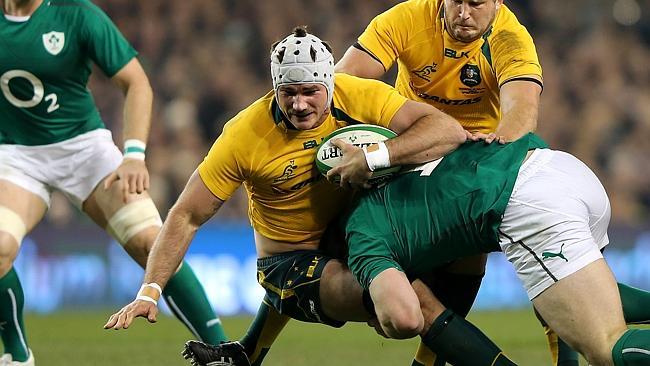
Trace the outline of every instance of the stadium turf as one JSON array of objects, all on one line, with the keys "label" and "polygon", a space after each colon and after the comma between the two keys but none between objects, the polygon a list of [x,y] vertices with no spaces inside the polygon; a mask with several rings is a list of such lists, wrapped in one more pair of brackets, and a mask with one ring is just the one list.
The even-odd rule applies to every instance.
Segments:
[{"label": "stadium turf", "polygon": [[[35,353],[38,366],[64,366],[74,365],[107,366],[190,365],[179,354],[185,340],[190,339],[190,334],[174,319],[163,315],[156,324],[148,324],[141,318],[127,331],[108,331],[101,328],[109,314],[108,310],[104,312],[68,312],[45,315],[27,314],[26,321],[30,345]],[[380,338],[364,324],[349,324],[341,329],[334,329],[323,326],[294,322],[290,322],[263,364],[267,366],[304,365],[322,365],[349,366],[368,365],[381,366],[410,365],[410,361],[417,344],[417,340],[399,341]],[[550,360],[542,330],[529,310],[516,311],[482,312],[472,315],[471,319],[499,344],[514,361],[523,366],[550,365]],[[247,317],[230,317],[222,320],[230,337],[237,337],[244,332],[251,319]]]}]

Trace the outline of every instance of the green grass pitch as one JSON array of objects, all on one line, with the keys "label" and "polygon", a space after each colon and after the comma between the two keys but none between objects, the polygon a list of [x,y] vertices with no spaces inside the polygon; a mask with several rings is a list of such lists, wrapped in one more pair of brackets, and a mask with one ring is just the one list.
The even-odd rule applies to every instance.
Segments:
[{"label": "green grass pitch", "polygon": [[[190,365],[180,355],[181,347],[191,335],[174,318],[162,316],[156,324],[147,324],[146,320],[140,319],[126,331],[103,330],[102,326],[111,311],[103,312],[70,312],[41,315],[30,314],[26,316],[27,333],[38,366],[88,365],[95,366],[135,365],[140,366],[157,365]],[[308,324],[291,321],[265,360],[265,366],[306,365],[324,365],[349,366],[368,365],[381,366],[410,365],[410,361],[417,346],[417,340],[387,340],[377,336],[371,328],[359,323],[349,323],[341,329],[335,329],[320,325]],[[530,310],[517,311],[479,312],[472,315],[471,320],[499,344],[514,361],[523,366],[550,365],[550,359],[543,332]],[[229,317],[222,320],[230,337],[239,337],[245,330],[252,318],[246,317]]]}]

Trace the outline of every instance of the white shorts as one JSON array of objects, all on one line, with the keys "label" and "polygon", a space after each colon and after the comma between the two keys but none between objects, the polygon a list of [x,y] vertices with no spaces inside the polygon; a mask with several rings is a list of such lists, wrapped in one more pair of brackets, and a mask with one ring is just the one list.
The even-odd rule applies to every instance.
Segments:
[{"label": "white shorts", "polygon": [[610,217],[610,203],[604,188],[593,172],[583,162],[571,155],[563,152],[546,149],[537,149],[521,167],[499,231],[500,245],[507,258],[513,265],[531,300],[559,280],[572,274],[598,259],[602,258],[601,249],[609,243],[607,233]]},{"label": "white shorts", "polygon": [[121,164],[123,157],[120,151],[113,142],[111,131],[104,129],[97,129],[58,143],[36,146],[14,145],[0,145],[0,178],[11,182],[41,197],[49,207],[51,192],[55,189],[60,191],[69,198],[74,205],[80,208],[83,202],[87,199],[98,184]]}]

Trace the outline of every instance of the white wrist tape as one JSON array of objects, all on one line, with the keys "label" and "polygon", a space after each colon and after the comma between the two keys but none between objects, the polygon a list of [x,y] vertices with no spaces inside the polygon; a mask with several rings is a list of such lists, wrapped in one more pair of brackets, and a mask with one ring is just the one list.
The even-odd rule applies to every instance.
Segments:
[{"label": "white wrist tape", "polygon": [[157,300],[154,299],[148,296],[142,295],[138,295],[136,298],[136,300],[141,300],[145,301],[150,302],[157,306]]},{"label": "white wrist tape", "polygon": [[133,159],[144,160],[145,156],[146,144],[142,141],[135,139],[129,139],[124,142],[124,148],[123,155],[125,159],[128,158]]},{"label": "white wrist tape", "polygon": [[141,300],[151,302],[156,306],[158,300],[162,294],[162,290],[160,286],[156,283],[146,283],[142,285],[136,297],[136,300]]},{"label": "white wrist tape", "polygon": [[370,171],[374,171],[378,169],[386,168],[390,167],[390,159],[389,152],[384,142],[379,142],[379,143],[370,145],[362,148]]}]

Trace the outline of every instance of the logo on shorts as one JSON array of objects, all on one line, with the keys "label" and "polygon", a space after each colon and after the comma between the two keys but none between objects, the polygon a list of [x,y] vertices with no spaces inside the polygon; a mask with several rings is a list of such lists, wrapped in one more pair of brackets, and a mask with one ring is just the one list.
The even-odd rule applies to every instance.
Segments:
[{"label": "logo on shorts", "polygon": [[4,322],[0,322],[0,330],[4,330],[4,328],[7,323],[6,321],[2,321]]},{"label": "logo on shorts", "polygon": [[65,42],[65,36],[63,32],[52,31],[42,35],[43,44],[47,52],[55,56],[59,54],[62,50],[64,46]]},{"label": "logo on shorts", "polygon": [[561,246],[560,252],[558,253],[551,252],[547,251],[542,252],[542,256],[543,260],[555,258],[559,258],[563,259],[567,262],[569,261],[563,254],[563,248],[565,244],[563,243]]}]

